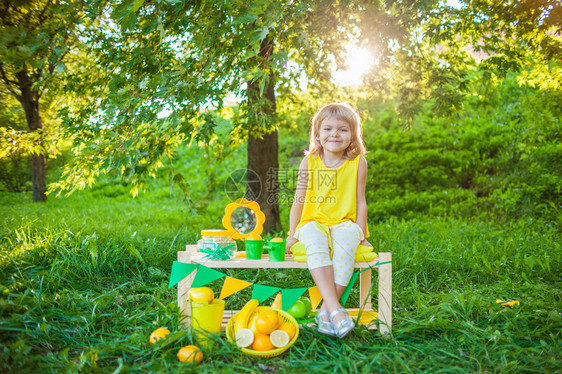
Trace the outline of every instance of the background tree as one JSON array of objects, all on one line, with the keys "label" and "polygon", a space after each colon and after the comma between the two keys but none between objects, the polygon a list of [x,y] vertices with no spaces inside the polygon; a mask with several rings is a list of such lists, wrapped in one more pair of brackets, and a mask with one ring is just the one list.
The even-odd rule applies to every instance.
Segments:
[{"label": "background tree", "polygon": [[560,77],[559,66],[562,47],[560,34],[562,25],[562,7],[558,1],[548,0],[525,0],[508,2],[497,0],[469,1],[458,1],[458,6],[448,6],[444,1],[409,0],[383,2],[370,6],[364,5],[366,11],[361,13],[360,27],[362,40],[378,58],[378,64],[367,81],[368,86],[380,92],[387,99],[394,96],[398,101],[398,113],[406,118],[412,118],[421,108],[423,102],[430,98],[436,116],[461,111],[463,103],[472,87],[469,83],[475,71],[483,73],[481,84],[493,84],[504,77],[508,71],[521,71],[530,67],[530,79],[548,76]]},{"label": "background tree", "polygon": [[[74,161],[66,168],[64,181],[53,186],[61,190],[73,190],[94,182],[99,175],[121,176],[133,183],[134,194],[166,164],[170,165],[171,178],[186,190],[187,182],[173,166],[175,147],[182,142],[222,142],[225,148],[232,139],[248,139],[248,168],[254,170],[263,187],[266,181],[273,187],[265,194],[255,192],[252,181],[248,180],[247,196],[257,199],[266,214],[267,230],[279,229],[276,174],[267,171],[277,170],[277,126],[288,121],[277,118],[277,98],[281,95],[284,101],[298,90],[299,77],[305,76],[309,92],[318,92],[334,101],[338,96],[330,83],[332,69],[342,66],[347,41],[358,37],[373,50],[379,63],[367,89],[372,98],[387,93],[385,97],[398,100],[398,115],[412,119],[428,97],[437,116],[461,109],[472,73],[477,65],[467,46],[478,49],[490,37],[494,58],[486,63],[499,67],[507,57],[516,62],[520,55],[503,52],[528,50],[527,56],[535,55],[534,49],[555,51],[558,42],[548,34],[559,6],[546,0],[534,6],[541,11],[524,12],[525,2],[505,5],[496,1],[469,3],[460,9],[449,7],[437,0],[337,2],[319,0],[306,2],[264,0],[211,2],[188,1],[182,2],[126,0],[104,8],[106,17],[88,25],[84,32],[90,64],[70,77],[69,90],[89,101],[87,107],[69,107],[64,110],[66,128],[77,140]],[[227,141],[216,139],[214,132],[218,122],[209,110],[221,111],[228,95],[238,95],[242,100]],[[524,36],[525,43],[518,44],[512,40]],[[525,14],[524,22],[517,22],[518,14]],[[106,6],[106,2],[95,2],[98,7]]]},{"label": "background tree", "polygon": [[[289,61],[295,62],[316,82],[329,81],[331,65],[329,59],[337,59],[349,35],[345,31],[356,8],[349,2],[336,4],[326,1],[300,3],[265,0],[252,2],[232,1],[206,3],[154,1],[147,3],[136,1],[123,1],[106,12],[112,16],[87,29],[85,36],[89,41],[92,65],[71,77],[70,82],[87,82],[75,93],[92,97],[87,108],[67,109],[65,122],[70,133],[77,136],[76,156],[65,172],[65,181],[53,186],[61,190],[72,190],[93,182],[101,174],[124,176],[132,182],[134,193],[165,164],[174,158],[174,149],[180,142],[201,141],[207,144],[212,138],[216,123],[206,110],[212,107],[222,109],[227,95],[235,94],[242,97],[241,112],[234,124],[230,137],[248,137],[248,168],[255,171],[262,184],[261,194],[252,189],[252,179],[248,180],[247,196],[255,197],[266,214],[266,231],[280,229],[277,195],[277,141],[275,109],[275,90],[286,81],[295,81],[296,75],[283,74]],[[174,181],[185,184],[182,176],[171,167]]]},{"label": "background tree", "polygon": [[[46,183],[45,170],[47,155],[45,148],[45,130],[41,112],[41,100],[44,94],[52,85],[56,75],[65,71],[64,59],[74,42],[74,33],[81,17],[81,1],[59,1],[45,0],[40,1],[13,2],[9,1],[0,3],[0,26],[2,35],[0,39],[0,74],[2,95],[10,95],[16,99],[23,108],[28,130],[33,135],[14,138],[14,147],[19,149],[26,148],[30,150],[30,159],[33,201],[46,201]],[[29,145],[15,144],[23,141],[31,141]]]},{"label": "background tree", "polygon": [[[0,98],[0,182],[4,190],[12,192],[22,192],[29,179],[28,165],[24,157],[29,154],[25,148],[25,144],[32,144],[30,140],[22,141],[20,138],[28,133],[22,129],[25,122],[25,116],[20,104],[11,95],[2,95]],[[6,90],[1,91],[6,92]]]}]

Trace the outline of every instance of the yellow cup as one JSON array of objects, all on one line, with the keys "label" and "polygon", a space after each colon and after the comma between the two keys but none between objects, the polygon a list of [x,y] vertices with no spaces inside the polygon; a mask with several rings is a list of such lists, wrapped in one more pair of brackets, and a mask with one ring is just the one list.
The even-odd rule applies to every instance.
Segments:
[{"label": "yellow cup", "polygon": [[212,303],[208,304],[192,302],[191,306],[192,326],[192,332],[202,348],[208,348],[212,347],[214,334],[220,333],[221,331],[225,301],[216,299]]}]

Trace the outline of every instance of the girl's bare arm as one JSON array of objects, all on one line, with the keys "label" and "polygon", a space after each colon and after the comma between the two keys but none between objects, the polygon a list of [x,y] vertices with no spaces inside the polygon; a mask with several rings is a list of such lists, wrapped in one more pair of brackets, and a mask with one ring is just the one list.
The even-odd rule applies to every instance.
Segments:
[{"label": "girl's bare arm", "polygon": [[360,244],[368,246],[373,246],[366,240],[367,232],[366,230],[367,226],[367,204],[365,195],[367,172],[367,163],[366,159],[362,155],[360,158],[358,168],[357,184],[356,215],[357,213],[356,222],[360,227],[364,234],[365,238]]},{"label": "girl's bare arm", "polygon": [[286,248],[287,252],[288,253],[291,246],[295,244],[298,241],[293,236],[301,217],[306,195],[306,193],[308,182],[308,155],[302,159],[300,166],[298,174],[297,185],[293,202],[292,207],[290,213],[290,230]]}]

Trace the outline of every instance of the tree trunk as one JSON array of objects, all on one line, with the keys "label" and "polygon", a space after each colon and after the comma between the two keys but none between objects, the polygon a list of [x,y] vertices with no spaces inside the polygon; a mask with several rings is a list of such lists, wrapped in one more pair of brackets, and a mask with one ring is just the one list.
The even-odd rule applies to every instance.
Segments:
[{"label": "tree trunk", "polygon": [[[278,196],[278,130],[259,136],[255,136],[251,129],[257,127],[251,123],[248,138],[248,165],[246,198],[258,202],[262,211],[265,215],[264,232],[283,231],[280,219]],[[251,110],[257,110],[269,117],[274,115],[276,110],[273,73],[271,75],[265,94],[265,105],[257,104],[260,98],[259,82],[248,82],[248,98]],[[273,50],[273,39],[266,38],[262,41],[259,55],[260,59],[266,61]],[[254,118],[258,116],[249,116]]]},{"label": "tree trunk", "polygon": [[278,196],[278,137],[277,130],[268,134],[263,135],[261,139],[253,136],[250,134],[248,140],[248,166],[246,199],[257,201],[266,218],[264,225],[264,232],[282,231],[279,209]]},{"label": "tree trunk", "polygon": [[42,123],[39,112],[39,93],[32,88],[32,83],[27,72],[26,68],[16,73],[21,94],[18,98],[24,109],[28,126],[30,132],[38,132],[38,136],[35,145],[37,150],[31,154],[30,159],[32,187],[32,197],[34,202],[43,202],[47,200],[46,194],[46,178],[45,174],[46,160],[46,154],[43,145]]}]

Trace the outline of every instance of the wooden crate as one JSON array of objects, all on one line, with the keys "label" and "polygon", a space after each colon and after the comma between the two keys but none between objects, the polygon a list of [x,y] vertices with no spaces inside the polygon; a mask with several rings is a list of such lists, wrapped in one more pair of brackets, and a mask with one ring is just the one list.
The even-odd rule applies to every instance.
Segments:
[{"label": "wooden crate", "polygon": [[[185,251],[178,252],[178,262],[200,264],[210,268],[239,269],[307,269],[307,264],[303,262],[295,262],[289,254],[285,262],[271,262],[266,254],[259,260],[251,260],[236,257],[229,260],[223,261],[204,259],[204,254],[198,252],[196,245],[187,245]],[[385,335],[391,332],[392,326],[392,254],[388,252],[380,252],[377,259],[370,263],[366,262],[356,262],[354,268],[365,269],[371,267],[378,272],[378,309],[379,329],[381,334]],[[188,292],[192,285],[197,269],[187,277],[178,283],[178,305],[184,318],[184,323],[188,328],[191,324],[191,307],[188,296]],[[365,271],[360,274],[360,300],[364,305],[363,311],[372,316],[373,310],[371,296],[369,292],[372,282],[372,271]],[[239,310],[225,310],[223,318],[223,332],[228,321]],[[359,308],[348,308],[349,314],[357,316]],[[358,323],[368,323],[370,318],[364,318]],[[369,323],[369,328],[376,329],[375,323]],[[374,265],[378,262],[386,264]]]}]

